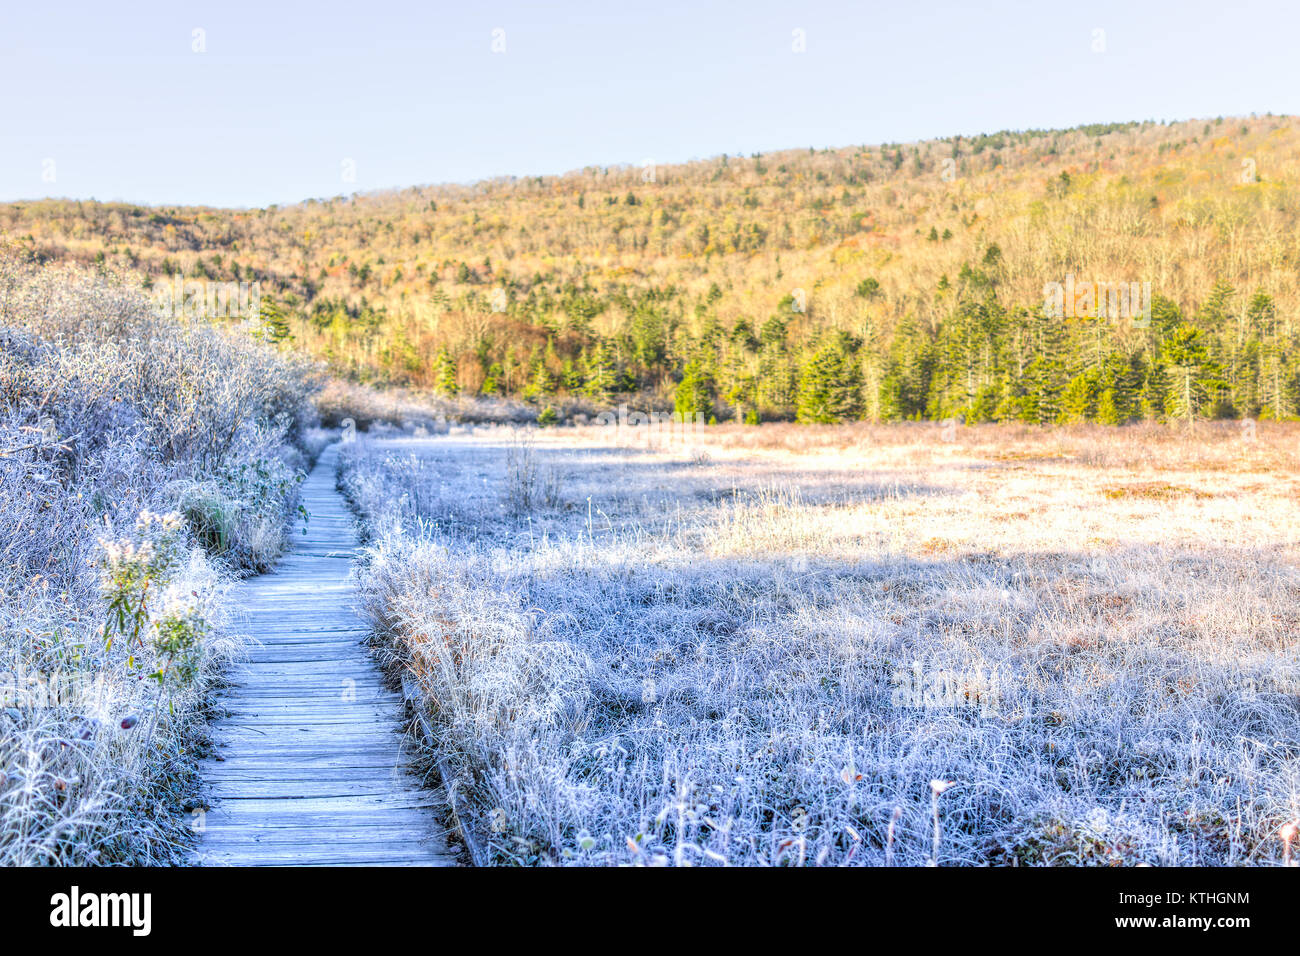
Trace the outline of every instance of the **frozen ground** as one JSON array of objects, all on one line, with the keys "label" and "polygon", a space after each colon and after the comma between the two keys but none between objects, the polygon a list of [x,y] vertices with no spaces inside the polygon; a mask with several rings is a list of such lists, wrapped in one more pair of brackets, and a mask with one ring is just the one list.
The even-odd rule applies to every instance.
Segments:
[{"label": "frozen ground", "polygon": [[372,550],[362,577],[370,613],[420,681],[466,800],[498,863],[1276,864],[1300,810],[1300,590],[1295,426],[1202,427],[1194,436],[1162,429],[956,429],[916,426],[710,428],[687,437],[612,429],[458,429],[433,439],[357,440],[344,455],[343,485],[366,515]]}]

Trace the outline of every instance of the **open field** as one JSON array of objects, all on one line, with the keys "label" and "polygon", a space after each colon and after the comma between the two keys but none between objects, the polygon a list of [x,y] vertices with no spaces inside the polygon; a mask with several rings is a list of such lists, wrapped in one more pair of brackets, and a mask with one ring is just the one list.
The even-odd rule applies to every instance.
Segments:
[{"label": "open field", "polygon": [[1250,421],[1119,427],[925,424],[634,426],[521,427],[480,422],[525,419],[518,402],[457,397],[436,403],[336,382],[321,393],[319,371],[286,349],[218,328],[156,317],[139,291],[100,274],[0,259],[0,574],[0,862],[26,864],[191,862],[192,815],[206,806],[195,768],[210,747],[215,691],[251,629],[230,614],[229,586],[237,576],[275,566],[300,518],[298,478],[332,435],[316,425],[344,426],[339,483],[360,513],[368,550],[358,570],[364,606],[390,664],[407,669],[423,694],[452,799],[494,863],[963,864],[1274,864],[1286,860],[1300,811],[1300,582],[1296,574],[1300,424]]},{"label": "open field", "polygon": [[1300,596],[1296,425],[1218,425],[1186,429],[887,426],[712,428],[647,444],[646,430],[462,428],[431,439],[360,440],[345,448],[342,485],[364,514],[372,548],[361,578],[370,616],[418,679],[474,823],[498,863],[961,864],[1271,864],[1283,859],[1282,828],[1300,817]]},{"label": "open field", "polygon": [[[843,869],[872,911],[935,910],[940,933],[990,922],[1022,941],[1134,931],[1295,932],[1285,872],[1300,869],[1300,90],[1292,66],[1300,3],[881,3],[371,3],[367,5],[18,3],[3,19],[11,136],[0,156],[0,885],[0,927],[190,944],[338,946],[340,924],[391,937],[417,901],[444,924],[495,870],[608,868]],[[630,894],[618,879],[574,899],[589,938],[625,935]],[[513,896],[504,928],[534,933],[557,919],[544,895]]]}]

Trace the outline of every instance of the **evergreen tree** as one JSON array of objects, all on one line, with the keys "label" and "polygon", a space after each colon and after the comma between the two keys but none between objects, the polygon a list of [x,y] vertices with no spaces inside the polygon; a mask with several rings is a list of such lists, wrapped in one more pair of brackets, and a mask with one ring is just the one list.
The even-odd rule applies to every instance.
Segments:
[{"label": "evergreen tree", "polygon": [[885,364],[880,386],[879,405],[881,419],[887,421],[921,419],[927,406],[936,363],[933,342],[909,315],[899,324]]},{"label": "evergreen tree", "polygon": [[1296,353],[1295,342],[1284,335],[1278,325],[1275,306],[1271,297],[1261,291],[1252,298],[1247,310],[1247,320],[1253,333],[1259,340],[1255,351],[1256,383],[1255,389],[1257,410],[1245,412],[1276,421],[1295,417],[1300,406],[1300,382],[1296,373],[1295,357]]},{"label": "evergreen tree", "polygon": [[523,395],[526,400],[536,402],[551,398],[555,393],[558,384],[547,363],[545,352],[539,348],[535,348],[529,366],[529,375],[528,384],[524,387]]},{"label": "evergreen tree", "polygon": [[755,401],[766,412],[777,417],[784,417],[792,411],[795,403],[797,384],[797,370],[783,340],[773,340],[766,343],[762,348],[759,359]]},{"label": "evergreen tree", "polygon": [[1095,419],[1099,424],[1108,425],[1118,425],[1123,423],[1125,419],[1118,402],[1115,388],[1105,388],[1097,398]]},{"label": "evergreen tree", "polygon": [[1025,391],[1018,410],[1020,420],[1033,423],[1046,424],[1057,421],[1061,414],[1061,397],[1070,380],[1063,362],[1059,357],[1051,355],[1035,355],[1027,367],[1024,381]]},{"label": "evergreen tree", "polygon": [[1264,343],[1260,360],[1260,381],[1261,403],[1260,417],[1275,420],[1285,420],[1295,418],[1300,407],[1300,375],[1291,356],[1293,352],[1279,336],[1273,336]]},{"label": "evergreen tree", "polygon": [[704,362],[697,358],[687,364],[681,381],[675,390],[674,411],[688,420],[698,416],[707,418],[713,415],[716,398],[716,386],[713,376]]},{"label": "evergreen tree", "polygon": [[265,340],[275,344],[291,339],[292,335],[287,318],[284,313],[276,303],[268,297],[262,296],[260,304],[258,317],[259,333]]},{"label": "evergreen tree", "polygon": [[584,391],[587,396],[599,402],[607,402],[618,387],[618,372],[610,346],[604,339],[598,339],[593,347],[584,352],[585,368],[585,380]]},{"label": "evergreen tree", "polygon": [[860,344],[845,332],[839,332],[828,339],[812,356],[802,369],[799,380],[797,404],[797,420],[801,422],[826,423],[838,423],[860,417],[862,406],[862,374],[856,353]]},{"label": "evergreen tree", "polygon": [[1130,421],[1138,414],[1140,398],[1139,394],[1143,375],[1143,363],[1140,356],[1128,356],[1120,352],[1112,352],[1104,361],[1098,375],[1099,392],[1096,403],[1095,420],[1100,424],[1117,425]]},{"label": "evergreen tree", "polygon": [[878,280],[872,277],[867,277],[860,281],[857,285],[854,293],[859,297],[870,300],[876,298],[880,295],[880,284]]},{"label": "evergreen tree", "polygon": [[954,417],[971,418],[973,407],[980,397],[982,411],[986,411],[995,391],[987,390],[996,382],[1002,347],[1005,313],[994,296],[986,295],[982,301],[963,300],[941,328],[937,344],[937,359],[926,410],[930,418],[939,419]]},{"label": "evergreen tree", "polygon": [[1165,409],[1170,418],[1189,422],[1209,409],[1218,390],[1226,385],[1221,376],[1221,369],[1210,357],[1203,334],[1200,330],[1183,324],[1176,329],[1162,342],[1160,356],[1166,368],[1170,386],[1165,398]]},{"label": "evergreen tree", "polygon": [[1162,359],[1158,358],[1148,365],[1140,394],[1140,409],[1143,418],[1152,421],[1164,421],[1166,417],[1166,406],[1169,387],[1168,371]]},{"label": "evergreen tree", "polygon": [[457,363],[448,349],[442,348],[438,354],[436,362],[436,372],[434,390],[440,394],[453,397],[459,391]]},{"label": "evergreen tree", "polygon": [[488,396],[504,394],[504,373],[501,363],[491,363],[488,369],[481,387],[481,393]]},{"label": "evergreen tree", "polygon": [[1091,421],[1096,413],[1098,400],[1098,377],[1096,372],[1090,371],[1074,376],[1062,394],[1058,422],[1065,424]]},{"label": "evergreen tree", "polygon": [[759,338],[762,345],[766,346],[776,344],[783,345],[787,344],[787,323],[778,316],[773,315],[766,320],[761,329]]},{"label": "evergreen tree", "polygon": [[1230,301],[1235,294],[1234,288],[1228,283],[1220,280],[1213,287],[1196,318],[1198,326],[1205,332],[1215,335],[1221,333],[1227,323]]},{"label": "evergreen tree", "polygon": [[576,393],[581,391],[584,383],[582,373],[571,358],[567,357],[563,360],[560,380],[566,391]]}]

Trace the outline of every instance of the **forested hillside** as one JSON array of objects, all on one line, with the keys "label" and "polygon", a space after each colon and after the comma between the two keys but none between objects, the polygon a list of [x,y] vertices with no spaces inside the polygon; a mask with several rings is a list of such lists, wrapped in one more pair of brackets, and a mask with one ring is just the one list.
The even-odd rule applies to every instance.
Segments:
[{"label": "forested hillside", "polygon": [[[1300,410],[1298,127],[1294,118],[1272,117],[1131,123],[713,159],[357,195],[254,210],[140,207],[114,203],[47,201],[0,205],[0,230],[41,259],[71,259],[141,272],[151,284],[167,278],[260,284],[266,332],[327,358],[346,376],[453,393],[519,397],[538,406],[621,401],[726,419],[879,420],[962,417],[965,421],[1098,422],[1224,417],[1293,418]],[[1063,315],[1044,314],[1045,285],[1147,284],[1150,315],[1108,314],[1105,305],[1071,297]]]}]

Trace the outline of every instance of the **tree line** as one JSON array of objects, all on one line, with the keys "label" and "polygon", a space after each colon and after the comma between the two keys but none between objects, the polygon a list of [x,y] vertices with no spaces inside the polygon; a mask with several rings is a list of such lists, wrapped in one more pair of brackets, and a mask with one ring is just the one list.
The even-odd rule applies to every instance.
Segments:
[{"label": "tree line", "polygon": [[[1280,318],[1273,300],[1264,290],[1243,294],[1222,281],[1194,311],[1155,293],[1148,318],[1051,317],[1040,304],[1005,304],[988,272],[965,266],[955,283],[942,278],[933,310],[891,322],[865,310],[857,320],[831,327],[791,294],[761,321],[743,316],[724,323],[713,311],[722,294],[716,285],[694,303],[677,287],[603,293],[573,285],[517,297],[460,351],[442,346],[425,368],[416,350],[407,355],[427,385],[439,393],[512,397],[544,407],[575,398],[603,407],[620,401],[663,406],[710,420],[835,422],[961,419],[966,422],[1101,423],[1229,418],[1291,419],[1300,412],[1300,345],[1293,324]],[[611,311],[622,313],[610,335],[594,332],[592,319]],[[867,301],[881,293],[870,276],[858,284],[858,295]],[[383,357],[400,365],[402,356],[390,346]]]}]

